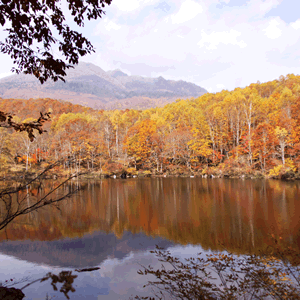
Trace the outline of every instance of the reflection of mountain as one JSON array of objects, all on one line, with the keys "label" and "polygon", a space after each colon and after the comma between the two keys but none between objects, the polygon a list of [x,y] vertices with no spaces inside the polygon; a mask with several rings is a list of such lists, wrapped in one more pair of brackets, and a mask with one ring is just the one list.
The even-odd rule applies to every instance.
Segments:
[{"label": "reflection of mountain", "polygon": [[98,232],[80,238],[51,241],[8,241],[0,243],[0,253],[15,257],[29,262],[54,266],[61,267],[80,268],[90,266],[96,266],[100,264],[109,257],[121,259],[132,251],[143,251],[155,248],[155,244],[161,247],[168,247],[174,244],[162,238],[155,238],[149,237],[143,234],[134,234],[127,232],[119,240],[113,233],[107,234],[102,232]]}]

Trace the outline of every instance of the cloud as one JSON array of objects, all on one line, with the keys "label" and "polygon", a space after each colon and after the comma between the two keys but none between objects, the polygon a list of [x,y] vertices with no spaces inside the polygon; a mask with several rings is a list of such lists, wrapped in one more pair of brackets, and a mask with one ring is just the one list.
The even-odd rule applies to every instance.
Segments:
[{"label": "cloud", "polygon": [[290,24],[293,29],[299,30],[300,28],[300,19],[298,19],[298,20]]},{"label": "cloud", "polygon": [[174,66],[162,66],[164,65],[156,66],[151,66],[146,63],[140,63],[130,64],[122,62],[116,61],[113,62],[117,64],[118,64],[121,69],[123,69],[128,70],[131,74],[132,75],[137,75],[149,77],[155,77],[156,75],[164,72],[171,69],[175,70]]},{"label": "cloud", "polygon": [[218,84],[215,86],[219,89],[224,89],[225,87],[225,85],[223,84]]},{"label": "cloud", "polygon": [[267,0],[263,1],[259,0],[254,0],[256,1],[252,1],[258,6],[260,12],[266,13],[267,12],[271,10],[271,9],[276,7],[280,2],[280,0]]},{"label": "cloud", "polygon": [[[230,6],[237,2],[232,0],[222,8],[216,8],[217,0],[207,1],[202,0],[196,1],[189,0],[182,2],[176,0],[172,1],[158,3],[141,1],[141,8],[137,9],[134,23],[126,17],[113,16],[107,20],[106,27],[111,20],[115,25],[109,31],[100,24],[98,40],[103,40],[101,54],[95,61],[100,67],[104,65],[111,66],[111,69],[120,67],[128,70],[131,74],[156,77],[161,75],[167,79],[190,81],[206,88],[212,88],[213,93],[224,88],[219,86],[220,82],[229,90],[241,84],[247,85],[258,80],[263,81],[269,73],[272,80],[282,74],[283,70],[278,67],[285,64],[290,67],[290,58],[283,58],[285,53],[293,53],[295,48],[299,47],[300,41],[298,36],[292,39],[290,37],[300,25],[296,22],[286,25],[279,17],[263,18],[266,12],[277,5],[278,1],[253,0],[241,6]],[[272,60],[277,62],[275,68],[268,59],[268,52],[275,48],[279,51],[272,53]],[[169,8],[163,12],[157,7],[165,7]],[[300,66],[297,60],[294,64],[295,69]],[[259,11],[260,7],[264,12]]]},{"label": "cloud", "polygon": [[114,30],[118,30],[122,27],[121,26],[112,21],[105,22],[105,26],[104,24],[106,30],[109,31]]},{"label": "cloud", "polygon": [[139,8],[140,4],[138,4],[142,1],[136,0],[130,0],[126,1],[122,0],[115,0],[112,2],[112,6],[117,8],[119,10],[125,12],[131,12]]},{"label": "cloud", "polygon": [[[191,20],[203,12],[203,9],[201,5],[200,4],[190,0],[186,0],[181,6],[178,12],[170,17],[172,24],[179,24],[184,23]],[[169,20],[169,19],[170,18],[166,19]]]},{"label": "cloud", "polygon": [[218,44],[223,44],[227,45],[229,44],[236,45],[242,48],[246,47],[247,45],[243,40],[239,41],[236,38],[242,34],[236,30],[231,30],[229,31],[213,32],[210,34],[206,34],[203,29],[201,32],[201,39],[198,43],[198,45],[201,49],[201,47],[205,47],[210,50],[215,49],[217,49]]},{"label": "cloud", "polygon": [[276,39],[280,37],[282,33],[282,30],[277,26],[281,24],[275,19],[274,19],[270,21],[266,29],[264,29],[265,34],[268,38],[272,39]]},{"label": "cloud", "polygon": [[111,5],[114,8],[124,13],[128,12],[132,13],[131,12],[139,10],[141,10],[143,7],[156,3],[161,1],[155,0],[126,0],[128,1],[120,0],[114,0]]}]

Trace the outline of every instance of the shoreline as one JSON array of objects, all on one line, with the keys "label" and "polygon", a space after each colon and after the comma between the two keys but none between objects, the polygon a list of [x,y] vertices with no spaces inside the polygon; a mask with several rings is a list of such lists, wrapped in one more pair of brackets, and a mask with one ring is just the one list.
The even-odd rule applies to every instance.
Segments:
[{"label": "shoreline", "polygon": [[[105,173],[98,171],[92,171],[84,170],[83,174],[79,174],[78,176],[74,173],[70,173],[58,171],[53,172],[51,170],[47,173],[42,175],[39,179],[48,180],[52,180],[65,179],[72,175],[75,175],[73,178],[79,177],[82,179],[106,179],[110,178],[115,179],[143,178],[173,178],[177,177],[186,178],[219,179],[243,179],[241,180],[249,179],[253,180],[258,179],[271,179],[289,181],[293,181],[300,180],[300,174],[294,173],[283,174],[276,176],[270,176],[267,174],[260,173],[256,174],[217,174],[219,175],[211,174],[192,173],[176,174],[160,173],[154,172],[154,174],[148,171],[140,171],[135,174],[129,174],[125,172],[119,172]],[[31,180],[39,176],[43,171],[43,169],[36,171],[32,172],[28,171],[20,172],[9,172],[9,174],[0,174],[0,182],[11,181],[26,181]]]}]

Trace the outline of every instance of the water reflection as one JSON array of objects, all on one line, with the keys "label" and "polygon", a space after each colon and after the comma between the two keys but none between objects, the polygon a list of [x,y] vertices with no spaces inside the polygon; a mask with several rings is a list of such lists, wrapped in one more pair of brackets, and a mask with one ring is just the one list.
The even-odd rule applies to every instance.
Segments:
[{"label": "water reflection", "polygon": [[[300,240],[299,236],[300,222],[300,187],[298,182],[287,182],[272,180],[248,180],[185,178],[146,178],[142,179],[112,180],[108,179],[98,181],[92,180],[84,182],[74,181],[64,188],[69,190],[71,185],[80,185],[84,188],[71,199],[59,204],[59,210],[55,207],[45,209],[19,219],[7,229],[8,238],[12,240],[52,240],[81,237],[89,233],[104,231],[108,233],[114,233],[120,239],[126,232],[137,233],[141,232],[148,236],[165,238],[173,242],[183,244],[199,244],[205,249],[221,250],[223,246],[236,253],[250,252],[265,247],[270,241],[270,234],[280,235],[286,243],[298,247]],[[33,201],[42,191],[31,188],[29,201]],[[7,239],[3,231],[0,235],[1,240]],[[44,184],[45,189],[49,189],[50,182]]]},{"label": "water reflection", "polygon": [[[11,277],[22,277],[31,273],[33,278],[42,277],[49,271],[73,270],[79,268],[98,266],[102,269],[91,274],[80,274],[76,283],[76,291],[70,299],[126,299],[134,294],[149,295],[142,287],[146,279],[136,274],[141,264],[159,267],[160,263],[148,251],[158,245],[170,249],[172,254],[181,257],[188,257],[205,250],[221,250],[225,248],[236,253],[252,252],[265,248],[270,242],[270,234],[280,235],[285,243],[299,249],[300,239],[300,186],[298,182],[289,182],[265,180],[248,180],[185,178],[143,178],[145,179],[73,181],[63,187],[65,193],[77,186],[81,186],[82,190],[71,198],[62,202],[57,206],[47,207],[19,218],[8,226],[6,232],[0,232],[0,252],[9,256],[1,256],[0,282]],[[50,190],[55,183],[46,180],[40,187],[30,186],[18,196],[23,197],[31,204]],[[63,300],[65,296],[54,293],[50,285],[44,283],[25,290],[27,299],[45,299],[46,292]]]},{"label": "water reflection", "polygon": [[[147,251],[139,251],[130,253],[122,259],[112,258],[108,258],[99,265],[100,269],[94,272],[78,273],[73,273],[79,276],[74,281],[75,292],[69,294],[71,300],[79,300],[83,299],[96,300],[103,300],[128,299],[133,296],[137,295],[146,296],[152,295],[150,288],[143,289],[143,285],[147,282],[144,277],[137,274],[137,271],[141,268],[140,264],[145,265],[152,265],[158,269],[161,263],[151,254]],[[18,260],[14,258],[0,255],[1,265],[7,258],[9,261],[9,267],[6,269],[1,269],[5,272],[0,272],[0,281],[6,280],[7,276],[6,272],[16,280],[23,278],[25,273],[32,280],[43,277],[49,272],[58,273],[62,270],[75,270],[71,269],[52,268],[46,265],[38,265]],[[23,290],[26,296],[23,300],[44,300],[47,294],[57,300],[66,300],[65,296],[59,292],[54,292],[49,282],[37,283]],[[193,250],[196,252],[201,249],[198,247]],[[20,288],[26,284],[14,286]]]},{"label": "water reflection", "polygon": [[0,250],[2,254],[10,255],[23,260],[41,265],[41,264],[53,267],[68,268],[80,268],[91,267],[99,265],[108,258],[121,260],[131,253],[134,252],[152,250],[158,245],[165,248],[172,246],[172,243],[161,238],[154,238],[148,237],[143,234],[133,234],[129,232],[124,233],[123,238],[118,238],[112,233],[107,234],[102,232],[94,232],[96,233],[86,235],[80,238],[68,238],[50,241],[32,241],[28,240],[22,241],[5,241],[0,244]]}]

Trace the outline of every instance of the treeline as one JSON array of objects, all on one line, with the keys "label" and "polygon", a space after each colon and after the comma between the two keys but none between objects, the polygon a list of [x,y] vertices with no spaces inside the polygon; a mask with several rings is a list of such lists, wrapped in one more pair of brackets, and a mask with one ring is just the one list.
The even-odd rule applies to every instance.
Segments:
[{"label": "treeline", "polygon": [[196,174],[221,176],[242,175],[252,176],[266,174],[273,176],[296,176],[300,165],[300,77],[290,74],[270,82],[252,84],[245,88],[237,88],[232,91],[224,90],[216,94],[208,93],[198,98],[189,100],[179,100],[163,107],[144,110],[128,110],[99,111],[65,102],[48,99],[30,100],[0,100],[0,110],[14,113],[21,119],[38,116],[40,111],[52,113],[52,122],[46,125],[47,133],[38,136],[34,142],[29,142],[24,133],[16,133],[0,127],[0,165],[9,168],[23,165],[27,170],[44,162],[50,162],[60,159],[65,160],[64,169],[69,172],[86,168],[104,174],[118,174],[122,172],[152,174]]}]

